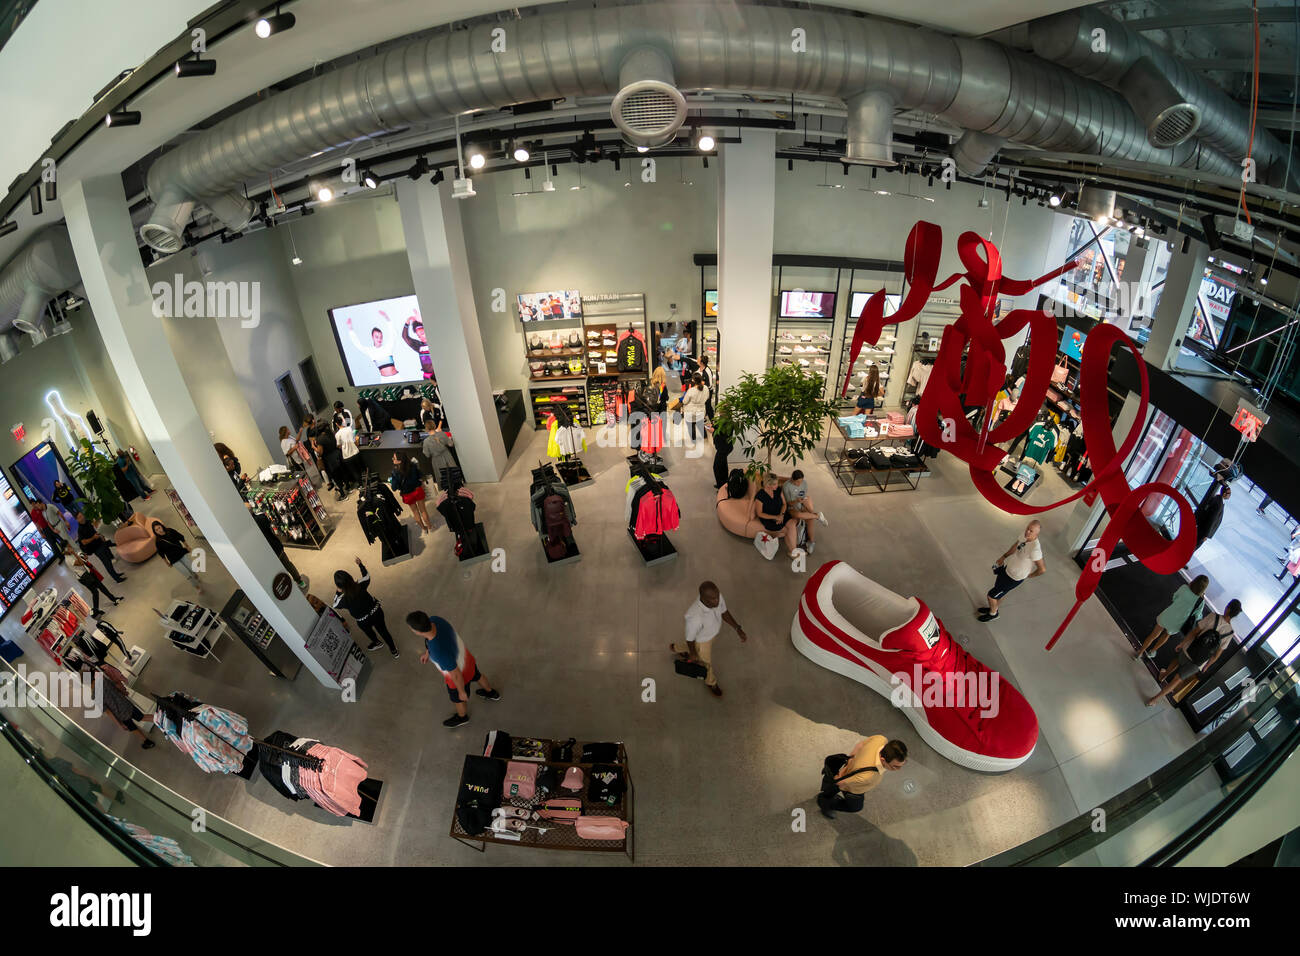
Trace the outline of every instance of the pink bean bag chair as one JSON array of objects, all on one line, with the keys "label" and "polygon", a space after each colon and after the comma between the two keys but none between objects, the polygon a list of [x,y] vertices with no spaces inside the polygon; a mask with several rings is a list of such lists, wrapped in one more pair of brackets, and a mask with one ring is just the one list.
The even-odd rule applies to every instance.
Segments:
[{"label": "pink bean bag chair", "polygon": [[758,487],[757,483],[751,479],[745,498],[730,499],[725,485],[717,491],[715,508],[718,519],[724,528],[732,533],[751,540],[763,529],[757,519],[749,519],[754,496]]}]

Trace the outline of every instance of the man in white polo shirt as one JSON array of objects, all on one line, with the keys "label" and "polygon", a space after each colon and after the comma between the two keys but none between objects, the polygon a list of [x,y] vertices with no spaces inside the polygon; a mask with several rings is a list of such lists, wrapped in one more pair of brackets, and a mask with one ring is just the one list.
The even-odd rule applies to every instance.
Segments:
[{"label": "man in white polo shirt", "polygon": [[723,621],[735,629],[742,643],[748,639],[746,634],[729,612],[716,584],[707,580],[699,586],[699,597],[688,609],[685,615],[685,650],[680,650],[677,644],[670,644],[670,649],[684,660],[702,662],[707,668],[705,684],[709,691],[718,698],[723,694],[717,683],[712,664],[713,641],[719,632]]},{"label": "man in white polo shirt", "polygon": [[995,583],[987,594],[989,605],[979,609],[978,620],[987,623],[997,619],[999,605],[1009,592],[1029,578],[1046,573],[1039,538],[1041,528],[1040,521],[1034,520],[1028,524],[1022,536],[999,558],[994,567]]}]

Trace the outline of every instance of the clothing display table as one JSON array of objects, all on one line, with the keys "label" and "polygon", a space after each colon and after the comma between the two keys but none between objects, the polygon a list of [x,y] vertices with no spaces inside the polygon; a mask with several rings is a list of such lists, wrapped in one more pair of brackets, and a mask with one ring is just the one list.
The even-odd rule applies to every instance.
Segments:
[{"label": "clothing display table", "polygon": [[882,492],[901,489],[915,491],[919,486],[920,478],[929,468],[924,464],[901,466],[891,464],[887,467],[868,467],[858,468],[853,460],[845,458],[831,466],[833,472],[847,492],[852,495],[862,493],[859,488],[866,492],[875,491]]},{"label": "clothing display table", "polygon": [[[845,461],[849,448],[869,448],[877,444],[891,440],[889,436],[878,435],[873,437],[851,437],[847,429],[835,418],[831,418],[824,447],[824,457],[833,467]],[[838,439],[840,443],[836,448],[832,449],[831,442]]]},{"label": "clothing display table", "polygon": [[[624,839],[587,839],[579,836],[575,824],[546,819],[528,820],[528,829],[503,833],[487,829],[476,836],[466,832],[453,808],[450,837],[468,845],[479,843],[473,848],[486,853],[487,844],[580,852],[622,852],[634,861],[633,830],[633,804],[634,790],[625,747],[621,742],[617,744],[617,755],[613,760],[581,762],[585,743],[577,742],[572,745],[572,755],[579,762],[559,762],[534,759],[520,755],[490,758],[505,764],[514,761],[537,764],[539,775],[544,767],[554,768],[556,780],[563,781],[569,768],[580,768],[583,778],[582,788],[576,792],[561,788],[546,794],[538,790],[530,799],[502,796],[501,806],[522,808],[528,811],[541,810],[548,800],[569,798],[580,800],[580,814],[598,817],[613,817],[628,822]],[[618,804],[612,807],[592,800],[589,795],[588,778],[595,764],[613,765],[621,770],[625,789]],[[539,746],[540,752],[551,754],[567,742],[542,738],[515,738],[516,748],[520,741]],[[464,790],[465,774],[463,769],[457,789],[458,794]]]},{"label": "clothing display table", "polygon": [[222,635],[226,633],[226,628],[220,616],[210,609],[190,601],[174,600],[165,613],[157,612],[160,625],[166,630],[168,639],[178,648],[201,658],[214,657],[220,664],[220,660],[213,652]]}]

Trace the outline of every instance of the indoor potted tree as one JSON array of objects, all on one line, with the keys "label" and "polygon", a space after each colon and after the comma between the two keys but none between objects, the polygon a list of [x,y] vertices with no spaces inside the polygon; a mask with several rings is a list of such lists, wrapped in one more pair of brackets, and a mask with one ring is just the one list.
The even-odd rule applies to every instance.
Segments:
[{"label": "indoor potted tree", "polygon": [[88,439],[81,438],[77,449],[72,452],[69,462],[69,468],[87,496],[82,505],[87,521],[94,525],[107,521],[118,521],[126,510],[126,505],[117,487],[114,460],[94,448]]},{"label": "indoor potted tree", "polygon": [[725,390],[717,407],[716,428],[730,437],[747,460],[746,473],[752,479],[771,469],[774,461],[797,462],[817,445],[823,435],[827,419],[834,411],[834,404],[824,399],[825,378],[796,364],[769,367],[760,377],[751,373],[744,374],[739,383]]}]

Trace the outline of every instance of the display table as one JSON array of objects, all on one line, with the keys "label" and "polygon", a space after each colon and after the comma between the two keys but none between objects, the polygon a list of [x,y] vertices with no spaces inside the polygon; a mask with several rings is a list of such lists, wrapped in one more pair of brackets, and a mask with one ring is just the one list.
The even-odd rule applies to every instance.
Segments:
[{"label": "display table", "polygon": [[[890,436],[882,435],[858,438],[850,437],[849,433],[837,418],[831,418],[824,447],[824,455],[827,461],[833,468],[844,461],[850,448],[869,448],[877,444],[891,440]],[[833,450],[831,444],[834,439],[839,439],[839,445]]]},{"label": "display table", "polygon": [[916,490],[919,486],[920,477],[929,469],[925,464],[910,466],[891,466],[884,468],[856,468],[850,459],[845,458],[831,466],[833,472],[847,492],[852,495],[862,493],[858,490],[885,492],[889,490]]},{"label": "display table", "polygon": [[[578,836],[574,825],[551,820],[528,821],[532,826],[546,828],[545,834],[537,829],[527,829],[519,833],[503,834],[488,830],[478,835],[469,835],[462,827],[453,807],[450,836],[459,842],[480,844],[473,848],[485,853],[487,844],[580,852],[622,852],[634,861],[633,835],[634,831],[633,803],[634,789],[624,745],[619,742],[617,759],[600,763],[620,766],[626,787],[620,806],[615,807],[589,801],[587,781],[592,764],[579,762],[565,763],[531,760],[527,762],[556,768],[558,779],[562,780],[567,769],[576,765],[583,770],[584,788],[577,793],[561,789],[546,795],[539,793],[529,800],[504,796],[501,805],[520,807],[532,810],[540,809],[549,798],[579,798],[582,804],[581,814],[597,816],[615,816],[629,823],[624,840],[592,840]],[[552,753],[555,746],[562,742],[543,738],[532,738],[543,742],[546,753]],[[578,741],[573,748],[573,756],[581,757],[584,741]],[[459,794],[463,788],[464,769],[456,789]],[[505,764],[509,762],[506,758],[494,758]]]}]

